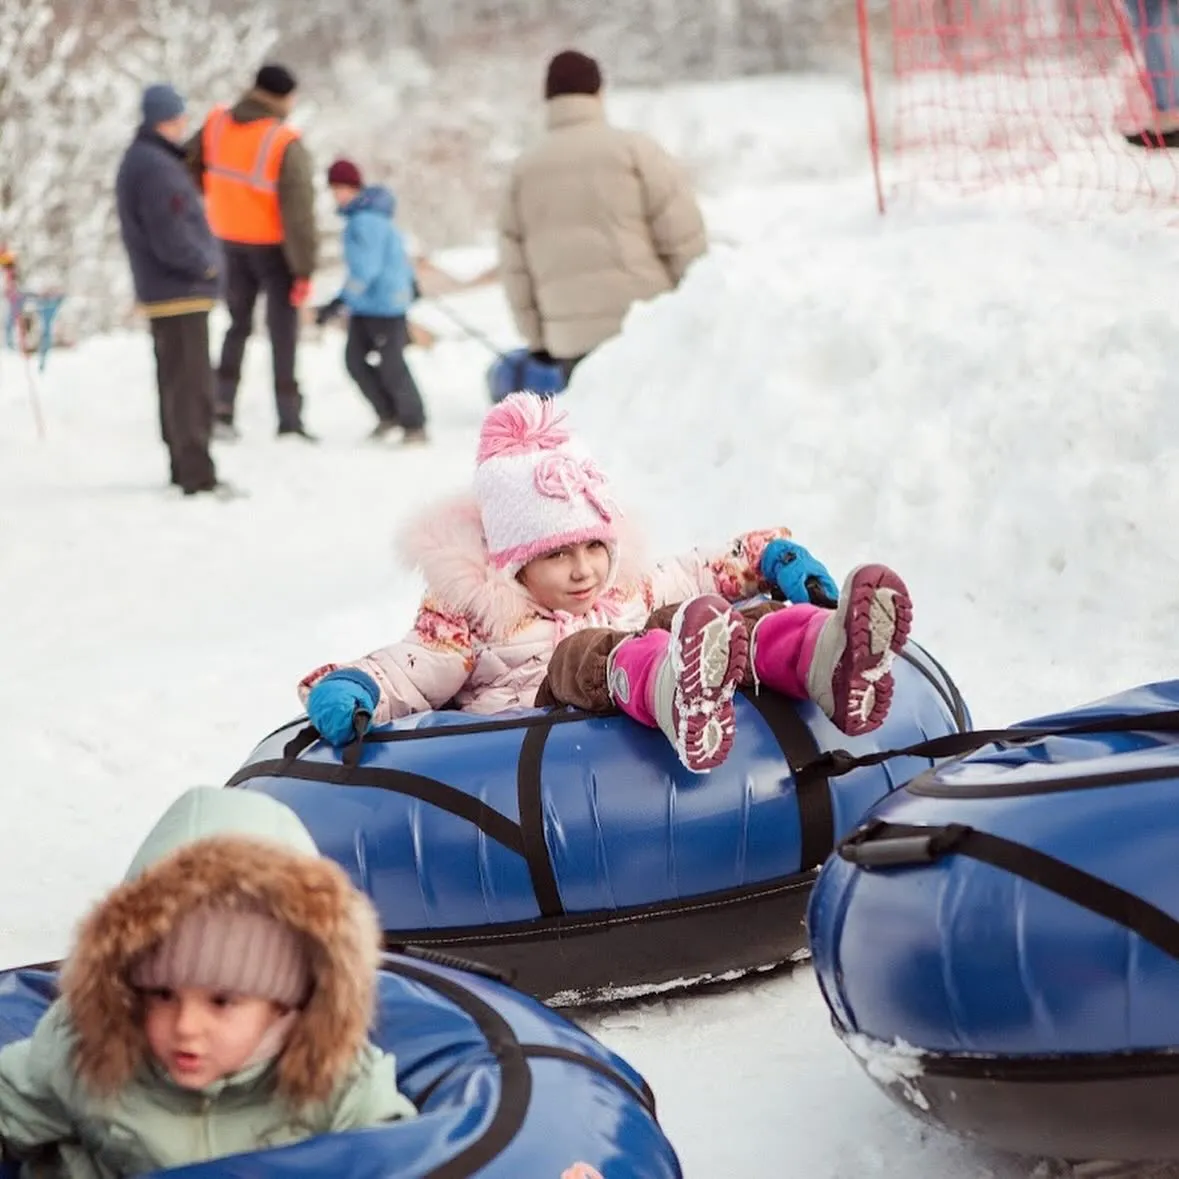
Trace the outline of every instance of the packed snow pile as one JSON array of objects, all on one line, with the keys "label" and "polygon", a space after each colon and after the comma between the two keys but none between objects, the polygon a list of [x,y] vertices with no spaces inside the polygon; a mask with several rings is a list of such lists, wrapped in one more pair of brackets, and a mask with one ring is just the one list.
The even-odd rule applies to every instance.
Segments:
[{"label": "packed snow pile", "polygon": [[605,466],[655,525],[660,548],[681,547],[743,528],[783,522],[839,575],[856,562],[881,559],[902,571],[916,596],[915,636],[947,663],[983,720],[1000,721],[1079,701],[1052,693],[1062,668],[1086,669],[1086,695],[1173,674],[1179,665],[1177,569],[1170,505],[1179,500],[1179,334],[1171,291],[1178,247],[1173,238],[1141,234],[1137,226],[1052,225],[961,210],[921,220],[826,216],[745,249],[717,252],[696,266],[679,292],[633,310],[622,335],[588,360],[575,375],[567,401]]}]

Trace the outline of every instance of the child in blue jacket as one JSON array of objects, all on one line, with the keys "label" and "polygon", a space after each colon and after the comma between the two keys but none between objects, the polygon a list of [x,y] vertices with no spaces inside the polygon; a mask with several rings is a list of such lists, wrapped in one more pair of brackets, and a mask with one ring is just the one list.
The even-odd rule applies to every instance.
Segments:
[{"label": "child in blue jacket", "polygon": [[409,340],[406,314],[414,296],[415,274],[400,232],[394,223],[395,197],[385,186],[365,185],[358,167],[347,159],[338,159],[328,169],[328,183],[343,221],[343,252],[348,276],[337,298],[317,311],[316,320],[321,325],[346,308],[350,317],[344,361],[348,371],[377,414],[378,422],[370,437],[381,439],[400,426],[403,444],[426,442],[423,400],[403,355]]}]

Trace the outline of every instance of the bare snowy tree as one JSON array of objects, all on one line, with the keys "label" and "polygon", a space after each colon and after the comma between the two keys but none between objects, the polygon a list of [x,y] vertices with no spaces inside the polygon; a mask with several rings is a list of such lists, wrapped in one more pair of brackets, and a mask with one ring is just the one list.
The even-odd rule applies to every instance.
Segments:
[{"label": "bare snowy tree", "polygon": [[118,241],[112,190],[118,159],[134,131],[142,85],[170,80],[186,95],[198,119],[215,102],[234,100],[265,57],[275,55],[295,67],[302,80],[298,121],[317,160],[350,153],[400,194],[405,222],[427,247],[470,241],[489,229],[508,162],[539,126],[541,75],[548,55],[573,44],[599,56],[611,86],[723,77],[815,64],[827,42],[854,46],[854,0],[555,0],[281,0],[131,0],[22,0],[0,7],[0,239],[19,252],[25,281],[35,288],[60,287],[69,297],[63,317],[83,331],[128,321],[132,305],[127,268]]},{"label": "bare snowy tree", "polygon": [[62,315],[80,332],[126,322],[132,310],[129,276],[119,243],[112,187],[119,157],[135,131],[141,87],[157,80],[172,81],[198,108],[238,92],[275,38],[274,6],[264,2],[239,11],[220,11],[215,0],[134,0],[114,5],[95,3],[54,4],[47,0],[24,0],[20,6],[0,7],[0,237],[19,255],[24,283],[34,290],[59,289],[69,296]]},{"label": "bare snowy tree", "polygon": [[591,4],[583,0],[397,0],[380,6],[369,0],[304,0],[284,19],[281,46],[309,66],[332,55],[327,47],[363,53],[370,60],[378,60],[391,49],[413,48],[436,66],[443,66],[455,46],[480,36],[508,71],[521,63],[526,40],[536,28],[547,27],[553,37],[573,38],[608,61],[612,79],[627,84],[724,77],[792,68],[820,60],[831,30],[854,30],[855,0],[596,0]]},{"label": "bare snowy tree", "polygon": [[43,280],[56,287],[64,284],[65,274],[59,263],[60,247],[71,230],[75,167],[86,152],[86,122],[73,126],[73,110],[65,96],[73,90],[76,67],[84,55],[82,29],[76,25],[61,28],[51,5],[43,0],[30,0],[19,9],[0,8],[0,238],[19,255],[23,272],[41,272]]},{"label": "bare snowy tree", "polygon": [[137,0],[128,22],[117,34],[123,42],[116,54],[115,67],[134,83],[137,89],[156,80],[170,81],[198,108],[228,99],[245,88],[277,38],[278,16],[277,0],[253,0],[248,4],[229,8],[217,0]]}]

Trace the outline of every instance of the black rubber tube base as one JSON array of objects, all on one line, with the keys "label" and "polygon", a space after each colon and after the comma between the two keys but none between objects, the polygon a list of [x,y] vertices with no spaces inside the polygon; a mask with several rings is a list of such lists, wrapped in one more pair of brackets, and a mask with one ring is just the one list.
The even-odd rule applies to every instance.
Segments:
[{"label": "black rubber tube base", "polygon": [[616,911],[560,916],[511,926],[417,931],[385,931],[386,947],[417,946],[492,968],[521,990],[557,1007],[623,999],[649,992],[717,980],[781,964],[806,954],[805,913],[815,874],[810,872],[746,889],[705,895],[675,902]]},{"label": "black rubber tube base", "polygon": [[[913,1059],[913,1068],[865,1067],[874,1082],[907,1111],[927,1122],[1002,1152],[1081,1163],[1091,1160],[1147,1163],[1179,1160],[1179,1049],[1173,1051],[1044,1057],[990,1058],[931,1054]],[[848,1045],[867,1067],[863,1038],[851,1037]]]}]

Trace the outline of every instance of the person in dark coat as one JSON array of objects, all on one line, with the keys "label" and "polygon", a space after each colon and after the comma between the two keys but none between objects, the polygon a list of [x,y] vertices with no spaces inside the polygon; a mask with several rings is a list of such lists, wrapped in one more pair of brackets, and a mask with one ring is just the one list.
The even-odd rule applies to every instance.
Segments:
[{"label": "person in dark coat", "polygon": [[199,193],[186,166],[183,144],[187,123],[184,100],[171,85],[156,83],[142,93],[142,122],[123,158],[116,178],[116,199],[123,242],[128,255],[137,299],[151,326],[156,358],[162,438],[170,454],[171,480],[187,497],[210,492],[226,498],[233,490],[218,480],[209,450],[213,416],[214,383],[209,351],[208,315],[219,294],[221,264],[220,249],[208,226]]}]

